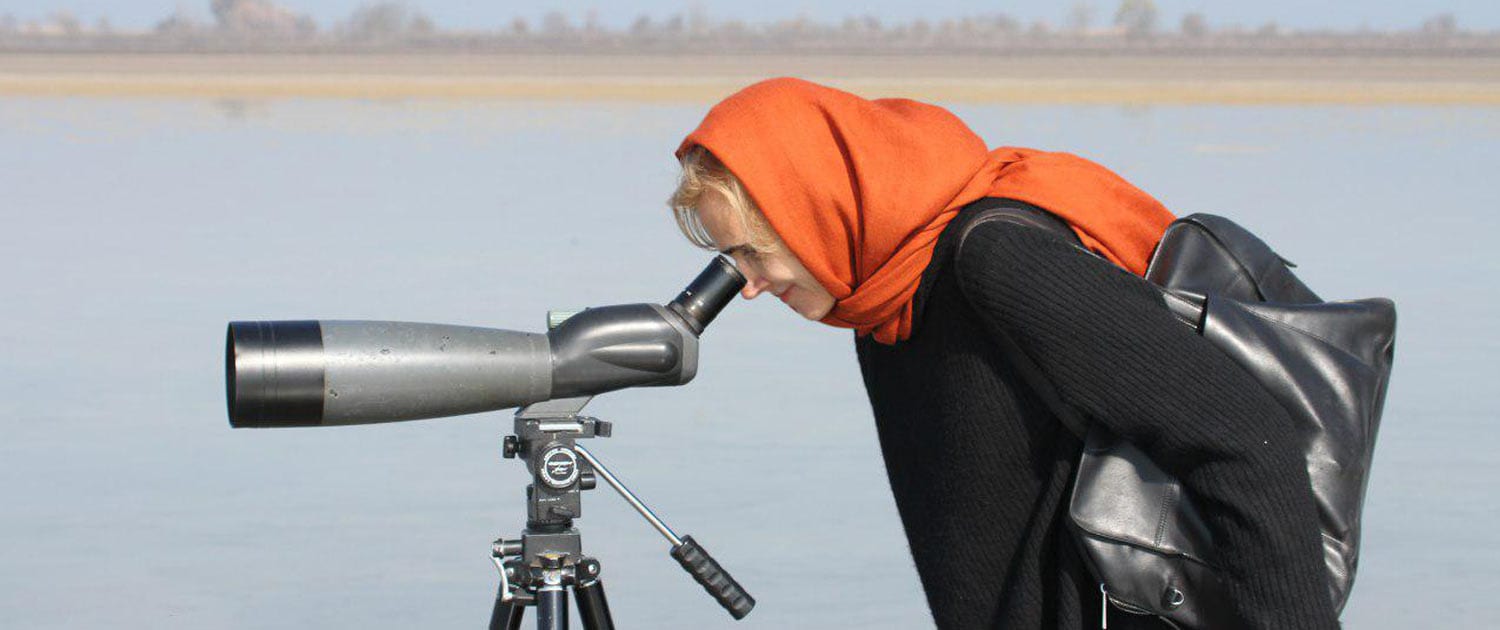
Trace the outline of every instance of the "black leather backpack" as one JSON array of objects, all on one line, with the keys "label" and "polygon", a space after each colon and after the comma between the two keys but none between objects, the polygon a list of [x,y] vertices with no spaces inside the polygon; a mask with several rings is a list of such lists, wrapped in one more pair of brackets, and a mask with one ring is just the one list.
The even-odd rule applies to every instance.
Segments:
[{"label": "black leather backpack", "polygon": [[[1324,302],[1292,273],[1290,264],[1254,235],[1226,218],[1196,213],[1176,220],[1167,228],[1150,261],[1146,279],[1162,289],[1167,305],[1180,319],[1244,366],[1279,400],[1310,437],[1305,446],[1312,491],[1317,501],[1330,593],[1336,611],[1344,608],[1357,566],[1361,514],[1370,465],[1393,356],[1395,306],[1389,299]],[[1181,628],[1224,630],[1238,627],[1215,561],[1215,545],[1192,500],[1177,480],[1160,469],[1142,452],[1096,423],[1090,424],[1052,397],[1049,402],[1057,416],[1085,440],[1069,508],[1077,540],[1110,605],[1133,613],[1156,615]],[[1049,230],[1076,244],[1077,238],[1062,220],[1033,206],[1007,201],[984,208],[965,227],[965,233],[986,220],[1004,220]],[[1033,365],[1022,373],[1038,374]]]}]

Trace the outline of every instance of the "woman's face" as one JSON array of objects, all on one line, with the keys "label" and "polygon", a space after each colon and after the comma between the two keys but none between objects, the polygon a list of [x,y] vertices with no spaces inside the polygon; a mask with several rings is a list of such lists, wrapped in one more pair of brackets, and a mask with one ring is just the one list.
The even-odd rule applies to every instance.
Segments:
[{"label": "woman's face", "polygon": [[700,199],[697,209],[699,220],[721,253],[731,256],[746,279],[746,284],[741,293],[744,298],[752,299],[763,293],[773,294],[802,316],[811,320],[820,320],[827,315],[834,305],[835,299],[813,276],[778,238],[777,246],[768,251],[757,250],[750,243],[750,236],[745,226],[722,195],[713,191],[706,191]]}]

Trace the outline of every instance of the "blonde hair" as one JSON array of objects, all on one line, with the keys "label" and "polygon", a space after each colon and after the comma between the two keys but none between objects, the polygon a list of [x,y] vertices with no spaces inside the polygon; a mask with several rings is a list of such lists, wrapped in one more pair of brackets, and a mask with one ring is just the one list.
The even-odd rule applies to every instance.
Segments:
[{"label": "blonde hair", "polygon": [[722,244],[715,243],[702,224],[697,211],[704,195],[711,192],[721,194],[748,234],[750,249],[764,253],[776,248],[780,241],[742,183],[723,163],[704,147],[694,145],[680,159],[682,169],[677,188],[668,200],[679,228],[691,243],[704,249],[717,250]]}]

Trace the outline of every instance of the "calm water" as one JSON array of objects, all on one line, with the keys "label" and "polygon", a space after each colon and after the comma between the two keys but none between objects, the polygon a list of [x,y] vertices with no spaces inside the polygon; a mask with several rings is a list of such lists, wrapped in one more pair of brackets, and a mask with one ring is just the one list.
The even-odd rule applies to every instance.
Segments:
[{"label": "calm water", "polygon": [[[509,414],[337,429],[230,431],[224,418],[223,325],[230,319],[345,318],[433,321],[540,331],[547,309],[670,299],[708,259],[680,239],[662,203],[675,178],[670,151],[706,108],[608,103],[228,102],[0,100],[0,525],[0,616],[16,628],[480,627],[487,619],[496,577],[487,557],[489,541],[522,526],[524,470],[498,456]],[[1349,628],[1486,627],[1495,616],[1499,545],[1487,527],[1500,518],[1491,482],[1500,472],[1497,381],[1500,202],[1494,182],[1500,118],[1494,109],[956,106],[989,142],[1072,150],[1112,166],[1178,210],[1228,213],[1265,235],[1324,296],[1395,298],[1402,312],[1397,358],[1369,499],[1362,570],[1344,621]],[[677,529],[700,538],[761,602],[749,619],[735,624],[667,557],[662,539],[607,490],[585,495],[584,545],[602,561],[617,621],[623,628],[921,628],[930,624],[888,489],[848,332],[804,322],[773,300],[733,305],[706,335],[699,379],[686,388],[624,391],[595,400],[589,411],[616,423],[615,437],[589,446]]]}]

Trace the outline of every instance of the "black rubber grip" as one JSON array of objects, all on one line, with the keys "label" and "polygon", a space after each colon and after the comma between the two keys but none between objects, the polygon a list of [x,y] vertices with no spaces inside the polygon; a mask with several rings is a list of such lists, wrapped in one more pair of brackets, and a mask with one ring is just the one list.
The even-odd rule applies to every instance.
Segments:
[{"label": "black rubber grip", "polygon": [[685,536],[681,545],[674,547],[670,553],[694,578],[709,593],[736,619],[741,619],[748,615],[755,605],[755,600],[690,536]]}]

